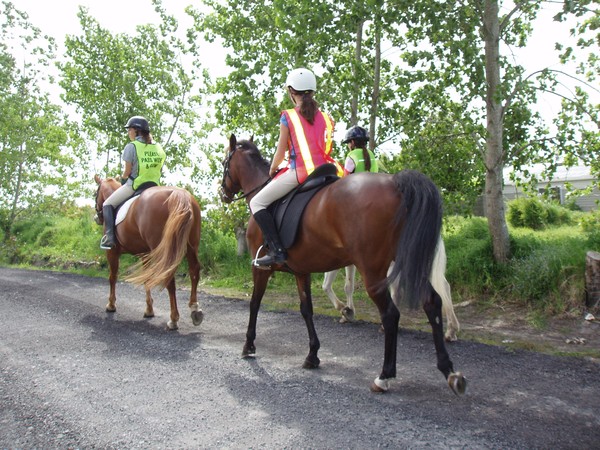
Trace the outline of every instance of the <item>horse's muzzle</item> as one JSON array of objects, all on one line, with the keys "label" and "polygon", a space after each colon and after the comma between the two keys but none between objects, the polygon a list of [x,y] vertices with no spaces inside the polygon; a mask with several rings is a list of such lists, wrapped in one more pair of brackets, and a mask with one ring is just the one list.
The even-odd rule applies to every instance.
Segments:
[{"label": "horse's muzzle", "polygon": [[225,203],[231,203],[233,199],[226,193],[224,188],[222,187],[219,188],[219,193],[221,200]]},{"label": "horse's muzzle", "polygon": [[94,217],[94,221],[99,225],[103,225],[103,216],[101,214],[97,213],[96,213]]}]

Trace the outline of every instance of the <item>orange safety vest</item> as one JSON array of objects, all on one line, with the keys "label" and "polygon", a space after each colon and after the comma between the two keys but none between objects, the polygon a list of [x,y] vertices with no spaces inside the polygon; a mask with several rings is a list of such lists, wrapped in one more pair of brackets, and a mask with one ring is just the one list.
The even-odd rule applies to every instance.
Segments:
[{"label": "orange safety vest", "polygon": [[312,125],[300,114],[298,107],[281,112],[286,118],[290,132],[290,142],[288,142],[288,148],[290,160],[294,159],[295,163],[297,178],[299,183],[304,182],[309,174],[313,172],[316,167],[326,163],[330,163],[335,164],[340,178],[343,174],[343,169],[330,155],[332,150],[334,122],[328,115],[318,110]]}]

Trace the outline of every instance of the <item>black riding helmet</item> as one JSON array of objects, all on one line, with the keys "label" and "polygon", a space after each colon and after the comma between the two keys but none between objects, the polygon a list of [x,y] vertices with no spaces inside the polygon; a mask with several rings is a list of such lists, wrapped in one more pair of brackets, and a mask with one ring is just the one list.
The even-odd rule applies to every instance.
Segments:
[{"label": "black riding helmet", "polygon": [[358,126],[354,126],[346,131],[345,137],[342,143],[345,144],[353,140],[360,142],[369,142],[369,137],[368,132],[363,128]]},{"label": "black riding helmet", "polygon": [[143,117],[141,116],[134,116],[130,118],[125,126],[126,129],[131,128],[133,128],[138,129],[142,131],[149,132],[150,130],[148,121]]}]

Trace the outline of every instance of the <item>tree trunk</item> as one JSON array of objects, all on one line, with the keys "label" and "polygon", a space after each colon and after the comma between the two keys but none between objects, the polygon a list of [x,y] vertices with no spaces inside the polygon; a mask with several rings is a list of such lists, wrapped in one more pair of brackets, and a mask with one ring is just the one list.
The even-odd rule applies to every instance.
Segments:
[{"label": "tree trunk", "polygon": [[374,22],[375,30],[375,56],[374,65],[373,88],[371,103],[371,107],[369,125],[369,134],[371,138],[369,144],[369,149],[374,150],[376,146],[375,134],[376,130],[376,121],[378,110],[378,103],[380,92],[381,62],[381,26],[378,14],[376,14]]},{"label": "tree trunk", "polygon": [[593,251],[589,251],[586,256],[585,284],[586,300],[586,307],[596,310],[600,307],[600,253]]},{"label": "tree trunk", "polygon": [[362,39],[364,20],[360,20],[357,28],[355,48],[355,63],[353,66],[353,89],[351,105],[351,111],[350,126],[357,125],[358,119],[358,99],[360,90],[359,81],[359,69],[362,62]]},{"label": "tree trunk", "polygon": [[485,62],[487,89],[486,95],[487,135],[485,161],[486,172],[484,204],[489,229],[492,239],[494,261],[501,263],[507,262],[510,256],[510,246],[509,235],[505,215],[505,207],[502,193],[503,183],[504,154],[503,147],[503,113],[499,93],[500,86],[499,47],[499,15],[498,2],[494,0],[486,0],[483,21],[483,31],[485,42]]},{"label": "tree trunk", "polygon": [[246,237],[246,229],[243,227],[236,227],[235,232],[237,243],[237,256],[241,256],[245,255],[248,251],[248,247]]}]

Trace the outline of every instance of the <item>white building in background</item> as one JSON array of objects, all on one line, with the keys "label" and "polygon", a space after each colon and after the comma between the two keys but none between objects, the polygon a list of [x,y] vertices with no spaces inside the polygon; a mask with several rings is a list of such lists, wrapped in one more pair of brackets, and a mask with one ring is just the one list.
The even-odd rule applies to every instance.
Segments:
[{"label": "white building in background", "polygon": [[[600,202],[600,191],[598,188],[596,179],[591,175],[589,167],[583,166],[567,167],[559,166],[552,179],[540,181],[537,186],[538,192],[543,193],[549,184],[552,187],[554,192],[553,197],[562,204],[573,198],[576,204],[584,211],[598,210]],[[510,172],[505,170],[503,194],[505,201],[508,201],[528,195],[510,179]],[[594,190],[589,194],[569,197],[569,190],[564,186],[568,184],[574,189],[585,189],[594,184]],[[539,179],[541,179],[542,167],[537,165],[529,169],[531,172],[537,174]]]}]

